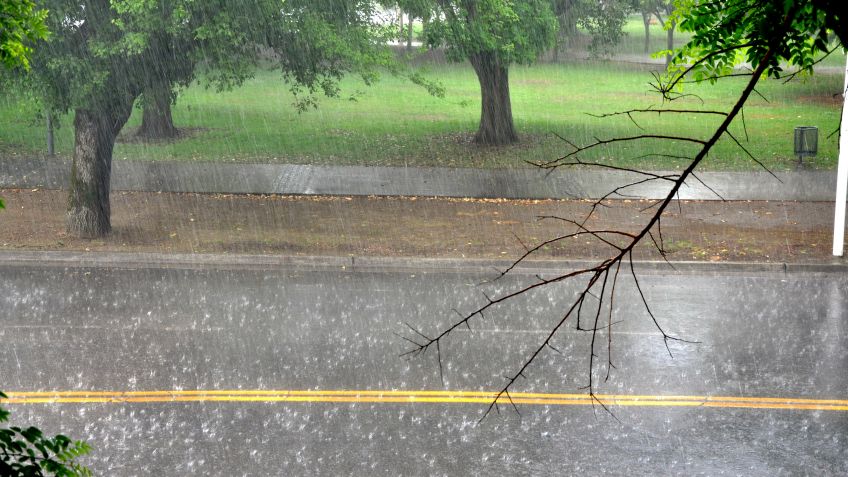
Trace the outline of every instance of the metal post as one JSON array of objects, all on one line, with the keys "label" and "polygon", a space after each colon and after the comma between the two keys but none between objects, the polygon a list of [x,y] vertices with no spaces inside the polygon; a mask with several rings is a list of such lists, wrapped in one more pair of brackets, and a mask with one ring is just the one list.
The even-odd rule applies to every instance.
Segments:
[{"label": "metal post", "polygon": [[833,256],[843,256],[846,212],[846,205],[848,189],[848,108],[846,108],[848,96],[848,55],[846,55],[846,68],[843,95],[843,107],[842,111],[839,144],[839,158],[837,174],[837,183],[835,205],[833,252]]},{"label": "metal post", "polygon": [[54,135],[54,130],[52,120],[52,116],[49,114],[47,114],[47,151],[49,156],[55,156]]}]

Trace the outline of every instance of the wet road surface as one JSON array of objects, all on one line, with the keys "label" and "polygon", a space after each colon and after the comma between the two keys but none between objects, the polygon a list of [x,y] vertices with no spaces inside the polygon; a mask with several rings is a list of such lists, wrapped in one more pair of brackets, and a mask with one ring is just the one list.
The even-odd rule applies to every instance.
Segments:
[{"label": "wet road surface", "polygon": [[[836,475],[848,473],[848,277],[839,274],[707,273],[646,272],[639,281],[656,316],[670,333],[701,343],[670,343],[671,357],[641,304],[631,279],[622,279],[617,294],[610,380],[602,366],[595,374],[614,418],[590,402],[580,389],[587,381],[590,334],[568,327],[553,343],[564,355],[546,351],[515,388],[520,416],[507,405],[478,424],[490,396],[536,347],[573,297],[577,287],[561,284],[506,305],[443,342],[444,385],[441,381],[434,352],[408,361],[397,356],[410,348],[395,333],[410,335],[405,322],[431,333],[455,319],[453,308],[466,312],[486,299],[533,279],[532,274],[519,274],[488,285],[477,285],[494,274],[445,270],[350,271],[79,268],[0,266],[0,365],[3,389],[11,393],[13,419],[89,440],[95,449],[88,461],[97,475],[567,475],[575,473],[621,475]],[[604,364],[609,350],[605,345],[595,349]]]}]

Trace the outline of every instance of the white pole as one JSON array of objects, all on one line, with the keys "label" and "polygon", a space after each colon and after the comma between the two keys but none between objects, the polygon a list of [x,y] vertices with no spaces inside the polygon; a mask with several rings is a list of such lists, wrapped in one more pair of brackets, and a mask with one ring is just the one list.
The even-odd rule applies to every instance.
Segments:
[{"label": "white pole", "polygon": [[835,208],[834,228],[833,251],[833,256],[843,256],[846,212],[846,193],[848,193],[848,107],[848,64],[848,54],[846,57],[846,70],[843,93],[843,104],[839,142],[839,158],[837,174],[837,182]]}]

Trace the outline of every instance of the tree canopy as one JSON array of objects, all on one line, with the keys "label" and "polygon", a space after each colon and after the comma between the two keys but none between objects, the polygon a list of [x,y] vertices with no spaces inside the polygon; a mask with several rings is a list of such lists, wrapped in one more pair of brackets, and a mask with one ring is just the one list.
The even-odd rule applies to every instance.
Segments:
[{"label": "tree canopy", "polygon": [[49,10],[48,27],[55,35],[35,54],[33,78],[48,89],[50,104],[60,111],[92,106],[117,92],[135,94],[149,84],[164,81],[173,86],[183,86],[200,77],[209,86],[227,90],[250,77],[257,63],[263,58],[277,64],[286,79],[300,91],[336,93],[335,82],[346,72],[359,72],[371,78],[376,67],[388,58],[377,30],[370,20],[370,2],[354,0],[289,1],[269,0],[214,0],[199,2],[188,0],[168,0],[157,2],[138,0],[90,0],[86,2],[68,2],[64,0],[44,0],[38,4]]},{"label": "tree canopy", "polygon": [[499,62],[506,64],[529,64],[536,60],[539,55],[551,47],[557,26],[549,0],[525,0],[515,1],[497,0],[457,1],[437,0],[435,4],[435,15],[426,32],[428,42],[434,45],[444,45],[449,58],[456,61],[463,61],[474,55],[482,53],[494,54]]}]

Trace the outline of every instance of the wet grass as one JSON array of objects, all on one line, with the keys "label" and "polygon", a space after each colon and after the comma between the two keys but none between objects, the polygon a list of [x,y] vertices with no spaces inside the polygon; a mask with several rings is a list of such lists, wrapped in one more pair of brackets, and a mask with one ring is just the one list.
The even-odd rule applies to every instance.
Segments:
[{"label": "wet grass", "polygon": [[[589,115],[660,105],[659,97],[647,86],[652,77],[647,69],[607,62],[582,62],[515,67],[511,71],[511,88],[514,118],[522,139],[518,145],[502,148],[477,147],[470,142],[480,114],[479,87],[470,66],[432,64],[427,74],[442,81],[448,94],[439,99],[402,79],[386,75],[371,88],[352,78],[343,81],[341,98],[322,99],[319,109],[298,114],[291,106],[294,99],[276,72],[264,71],[236,91],[220,93],[196,85],[182,92],[174,109],[174,122],[188,133],[177,141],[148,144],[133,141],[132,134],[139,124],[141,110],[136,110],[115,149],[115,159],[299,163],[303,164],[476,167],[524,167],[527,161],[546,161],[570,150],[556,135],[581,143],[592,142],[594,137],[628,136],[648,132],[705,137],[717,122],[697,115],[643,115],[635,118],[638,126],[625,117],[600,119]],[[842,77],[823,74],[785,85],[777,81],[766,81],[759,90],[763,97],[752,98],[745,112],[746,147],[771,168],[779,170],[793,168],[792,133],[794,126],[819,126],[820,134],[819,157],[809,162],[816,168],[836,167],[836,138],[825,139],[838,125]],[[10,95],[0,102],[0,154],[37,154],[44,149],[44,127],[33,120],[32,106]],[[678,169],[684,161],[647,155],[687,153],[692,148],[684,144],[660,144],[647,142],[620,144],[595,151],[584,158],[621,165],[661,169]],[[744,83],[740,80],[730,80],[719,84],[688,87],[691,96],[675,103],[675,108],[728,109]],[[744,170],[758,167],[728,139],[718,145],[705,167],[716,170]],[[67,157],[72,151],[71,117],[65,117],[57,134],[57,151]],[[745,139],[742,121],[733,127],[737,137]]]}]

